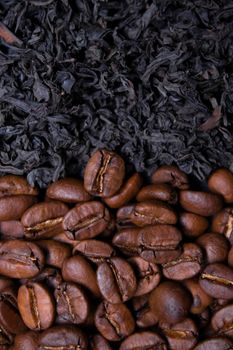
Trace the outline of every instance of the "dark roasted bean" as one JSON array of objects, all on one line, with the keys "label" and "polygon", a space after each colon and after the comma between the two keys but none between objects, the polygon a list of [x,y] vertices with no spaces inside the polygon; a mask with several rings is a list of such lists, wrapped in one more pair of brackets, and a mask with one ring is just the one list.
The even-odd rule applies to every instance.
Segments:
[{"label": "dark roasted bean", "polygon": [[221,210],[223,204],[221,196],[207,192],[195,191],[185,190],[187,191],[180,191],[180,203],[183,208],[184,209],[193,213],[196,214],[203,216],[210,216],[214,215],[220,210]]},{"label": "dark roasted bean", "polygon": [[157,333],[149,331],[143,331],[145,332],[135,333],[133,334],[123,341],[119,349],[120,350],[138,350],[136,349],[144,350],[155,349],[162,350],[166,350],[167,348],[165,341],[160,337]]},{"label": "dark roasted bean", "polygon": [[37,348],[39,333],[32,331],[28,331],[28,332],[20,334],[15,337],[14,346],[14,350],[33,350],[37,349]]},{"label": "dark roasted bean", "polygon": [[114,246],[118,247],[124,254],[131,256],[138,255],[139,248],[138,243],[138,235],[139,237],[140,228],[134,227],[136,228],[126,228],[120,231],[114,235],[113,240],[112,242]]},{"label": "dark roasted bean", "polygon": [[82,181],[74,178],[64,178],[66,179],[61,179],[51,184],[47,189],[46,193],[47,197],[56,200],[69,203],[75,203],[89,201],[92,197],[85,191],[84,186]]},{"label": "dark roasted bean", "polygon": [[63,218],[68,211],[68,207],[63,203],[56,201],[50,201],[52,202],[40,203],[36,204],[27,210],[22,217],[21,221],[24,227],[26,237],[32,239],[50,238],[63,231],[62,224]]},{"label": "dark roasted bean", "polygon": [[21,176],[11,175],[7,175],[0,178],[0,198],[8,196],[20,195],[24,195],[37,196],[39,191],[35,188],[30,186],[26,179],[25,178]]},{"label": "dark roasted bean", "polygon": [[184,283],[185,287],[189,290],[192,295],[193,299],[192,300],[192,305],[190,311],[194,314],[199,314],[203,313],[206,309],[212,302],[213,298],[206,293],[201,287],[198,281],[198,276],[194,278],[185,280]]},{"label": "dark roasted bean", "polygon": [[200,286],[204,289],[206,293],[215,298],[228,299],[233,299],[233,269],[227,266],[220,263],[214,263],[207,266],[203,271],[200,276]]},{"label": "dark roasted bean", "polygon": [[153,184],[154,183],[168,183],[172,185],[173,187],[177,187],[178,189],[185,190],[189,188],[189,183],[187,175],[177,167],[176,166],[168,165],[163,165],[156,169],[151,178]]},{"label": "dark roasted bean", "polygon": [[63,261],[70,256],[72,251],[70,246],[67,244],[49,239],[51,240],[42,240],[38,241],[38,246],[41,247],[45,254],[46,265],[48,265],[53,266],[58,268],[62,268]]},{"label": "dark roasted bean", "polygon": [[208,219],[199,215],[187,212],[184,212],[179,214],[179,224],[184,235],[190,238],[194,238],[199,236],[204,233],[207,229],[209,225]]},{"label": "dark roasted bean", "polygon": [[35,276],[41,272],[43,268],[45,260],[44,254],[41,249],[35,244],[30,242],[15,240],[4,242],[0,247],[0,274],[8,277],[15,278],[30,278]]},{"label": "dark roasted bean", "polygon": [[228,337],[233,338],[233,303],[222,308],[214,314],[211,320],[211,325],[216,334],[220,336],[224,336]]},{"label": "dark roasted bean", "polygon": [[135,293],[137,285],[136,277],[132,268],[128,262],[121,258],[115,257],[108,260],[100,265],[97,270],[97,281],[100,291],[103,296],[107,301],[115,304],[128,301]]},{"label": "dark roasted bean", "polygon": [[222,168],[220,168],[213,172],[210,177],[208,181],[208,186],[211,191],[222,195],[226,203],[233,203],[233,174],[230,170]]},{"label": "dark roasted bean", "polygon": [[104,231],[107,227],[110,221],[110,215],[108,210],[101,202],[94,201],[88,202],[81,204],[76,205],[74,208],[70,210],[64,218],[63,224],[63,228],[66,232],[69,239],[80,240],[89,239],[98,235]]},{"label": "dark roasted bean", "polygon": [[20,287],[18,293],[18,305],[20,313],[24,322],[30,330],[41,330],[49,328],[53,323],[55,316],[55,304],[54,299],[51,293],[45,285],[38,283],[29,283]]},{"label": "dark roasted bean", "polygon": [[170,204],[174,204],[177,202],[178,198],[176,190],[170,185],[168,184],[163,183],[161,184],[156,184],[148,185],[142,188],[137,195],[136,199],[140,202],[151,200],[159,200],[167,202]]},{"label": "dark roasted bean", "polygon": [[123,160],[120,156],[113,152],[102,149],[97,151],[92,155],[87,164],[84,173],[84,186],[87,192],[95,196],[105,197],[109,197],[115,195],[122,185],[125,174],[125,165]]},{"label": "dark roasted bean", "polygon": [[21,195],[17,195],[19,196],[12,196],[0,198],[0,221],[6,221],[17,220],[21,219],[22,216],[26,210],[34,204],[35,204],[37,200],[35,196]]},{"label": "dark roasted bean", "polygon": [[92,239],[90,240],[84,240],[80,242],[75,246],[73,250],[73,254],[81,254],[86,258],[90,260],[94,263],[99,264],[110,258],[115,257],[116,253],[112,246],[105,242]]},{"label": "dark roasted bean", "polygon": [[232,246],[233,242],[233,207],[227,207],[229,208],[225,208],[218,213],[216,215],[213,219],[211,228],[213,232],[224,234],[225,236],[229,241]]},{"label": "dark roasted bean", "polygon": [[184,320],[190,310],[192,303],[192,298],[190,293],[179,284],[175,282],[166,281],[162,283],[152,291],[151,295],[149,300],[151,309],[155,314],[158,318],[160,322],[165,322],[171,324],[175,324]]},{"label": "dark roasted bean", "polygon": [[215,337],[217,338],[213,338],[205,340],[197,345],[193,350],[232,350],[233,348],[233,344],[231,340],[227,338],[223,337]]},{"label": "dark roasted bean", "polygon": [[98,330],[102,335],[105,338],[110,341],[119,341],[123,339],[132,333],[133,333],[135,327],[135,323],[133,318],[129,310],[126,305],[121,303],[119,304],[113,304],[106,302],[108,301],[103,301],[98,307],[95,314],[95,325]]},{"label": "dark roasted bean", "polygon": [[199,246],[193,243],[185,243],[183,246],[183,251],[181,255],[177,258],[162,265],[163,270],[162,271],[164,276],[169,279],[176,280],[182,280],[193,277],[198,274],[201,270],[203,261],[203,257],[202,252]]},{"label": "dark roasted bean", "polygon": [[142,185],[142,177],[140,174],[136,173],[130,177],[122,186],[116,194],[111,197],[104,198],[105,203],[111,208],[119,208],[124,205],[128,203],[130,201],[136,196]]},{"label": "dark roasted bean", "polygon": [[109,343],[104,337],[99,334],[97,334],[93,336],[90,341],[90,350],[112,350],[112,348]]},{"label": "dark roasted bean", "polygon": [[22,224],[19,220],[13,220],[11,221],[4,221],[0,222],[0,231],[3,236],[4,234],[4,238],[13,239],[23,238],[24,234],[24,228]]},{"label": "dark roasted bean", "polygon": [[203,235],[202,235],[197,239],[196,243],[203,249],[205,253],[206,263],[209,264],[219,262],[223,262],[227,260],[228,253],[229,249],[229,245],[227,239],[222,235],[215,233],[207,233]]}]

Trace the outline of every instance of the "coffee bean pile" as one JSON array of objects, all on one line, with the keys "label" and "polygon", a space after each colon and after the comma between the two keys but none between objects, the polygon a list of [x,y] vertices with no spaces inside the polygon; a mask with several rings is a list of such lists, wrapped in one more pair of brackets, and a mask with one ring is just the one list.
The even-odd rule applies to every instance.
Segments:
[{"label": "coffee bean pile", "polygon": [[128,350],[229,350],[233,348],[233,175],[228,169],[218,169],[211,174],[208,182],[209,192],[191,189],[187,175],[174,166],[161,166],[153,173],[150,184],[144,184],[141,174],[135,173],[125,180],[125,162],[116,153],[102,149],[95,152],[88,161],[84,174],[84,181],[72,178],[61,179],[51,184],[44,193],[39,193],[37,189],[30,186],[23,177],[9,175],[0,178],[0,349],[31,350],[109,350],[113,349]]}]

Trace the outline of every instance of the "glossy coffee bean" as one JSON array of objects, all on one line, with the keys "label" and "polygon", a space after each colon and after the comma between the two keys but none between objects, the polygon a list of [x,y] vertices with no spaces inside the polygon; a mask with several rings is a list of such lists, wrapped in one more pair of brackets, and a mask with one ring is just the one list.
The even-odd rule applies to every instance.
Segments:
[{"label": "glossy coffee bean", "polygon": [[209,225],[209,223],[207,219],[206,218],[199,215],[187,212],[183,212],[179,214],[179,224],[182,231],[184,235],[190,238],[194,238],[199,236],[204,233],[207,229]]},{"label": "glossy coffee bean", "polygon": [[151,179],[152,183],[168,183],[172,185],[172,186],[182,190],[185,190],[189,188],[189,183],[187,175],[177,167],[172,165],[165,165],[161,166],[155,170],[156,171],[152,174]]},{"label": "glossy coffee bean", "polygon": [[140,328],[146,328],[157,325],[158,321],[158,319],[151,309],[149,305],[149,294],[133,298],[132,301],[136,323],[136,325]]},{"label": "glossy coffee bean", "polygon": [[89,262],[84,258],[81,256],[76,255],[64,260],[62,268],[62,275],[64,280],[68,282],[72,282],[77,283],[90,290],[94,296],[99,297],[100,295],[99,286],[98,288],[96,274]]},{"label": "glossy coffee bean", "polygon": [[158,200],[167,202],[170,204],[174,204],[177,202],[178,198],[176,190],[170,185],[168,184],[163,183],[161,184],[154,184],[148,185],[142,188],[137,195],[136,199],[140,202],[151,200]]},{"label": "glossy coffee bean", "polygon": [[147,261],[156,263],[161,264],[166,263],[175,259],[180,256],[181,252],[179,245],[181,241],[182,236],[179,230],[173,226],[167,225],[151,225],[141,229],[138,236],[138,241],[139,253],[141,257]]},{"label": "glossy coffee bean", "polygon": [[190,310],[192,303],[192,299],[191,295],[183,286],[175,282],[167,281],[162,283],[157,287],[154,290],[151,294],[149,301],[151,309],[155,314],[158,318],[160,322],[165,322],[171,324],[175,324],[184,320]]},{"label": "glossy coffee bean", "polygon": [[38,350],[87,350],[88,343],[86,337],[82,331],[77,327],[69,325],[61,325],[59,326],[55,326],[41,333],[38,340]]},{"label": "glossy coffee bean", "polygon": [[41,330],[49,328],[53,323],[55,316],[55,304],[54,299],[51,293],[48,288],[44,285],[39,283],[28,283],[27,285],[23,285],[19,288],[18,295],[18,305],[20,313],[24,322],[30,330]]},{"label": "glossy coffee bean", "polygon": [[203,271],[200,276],[200,280],[199,282],[201,286],[207,294],[215,298],[228,299],[233,299],[233,269],[223,264],[219,263],[214,263],[207,266]]},{"label": "glossy coffee bean", "polygon": [[169,279],[181,281],[185,279],[194,277],[196,275],[201,271],[203,262],[203,255],[201,250],[199,246],[193,243],[185,243],[183,246],[183,251],[181,255],[177,258],[173,260],[163,264],[162,267],[163,268],[162,272],[165,277]]},{"label": "glossy coffee bean", "polygon": [[97,270],[97,282],[101,293],[104,298],[109,302],[115,304],[128,301],[135,293],[137,287],[137,283],[135,275],[133,270],[130,264],[123,259],[118,257],[115,257],[108,260],[100,265]]},{"label": "glossy coffee bean", "polygon": [[226,203],[233,203],[233,173],[229,170],[224,168],[220,168],[213,172],[210,177],[208,181],[208,186],[211,191],[222,195]]},{"label": "glossy coffee bean", "polygon": [[129,310],[126,305],[122,303],[118,304],[113,304],[106,302],[108,301],[103,301],[98,307],[95,314],[95,325],[97,329],[101,334],[104,338],[110,341],[119,341],[123,339],[132,333],[133,333],[135,326],[135,322]]},{"label": "glossy coffee bean", "polygon": [[213,219],[211,228],[213,232],[224,234],[225,236],[229,241],[232,246],[233,242],[233,207],[227,207],[229,208],[225,208],[218,213],[216,215]]},{"label": "glossy coffee bean", "polygon": [[229,251],[228,256],[228,265],[231,267],[233,267],[233,245]]},{"label": "glossy coffee bean", "polygon": [[138,240],[140,229],[141,228],[136,227],[134,228],[126,228],[121,230],[114,235],[112,242],[113,245],[119,248],[122,253],[128,256],[131,256],[138,255],[139,249]]},{"label": "glossy coffee bean", "polygon": [[196,314],[200,314],[204,312],[208,306],[212,303],[213,299],[213,298],[206,293],[201,287],[198,280],[198,277],[194,277],[196,278],[188,279],[183,282],[185,286],[189,291],[192,295],[192,305],[190,311],[191,313]]},{"label": "glossy coffee bean", "polygon": [[80,180],[73,178],[67,178],[63,179],[60,179],[48,186],[46,193],[46,197],[63,202],[70,203],[74,203],[83,202],[91,200],[91,197],[84,188],[83,182]]},{"label": "glossy coffee bean", "polygon": [[109,197],[115,195],[122,185],[125,174],[125,165],[123,160],[120,156],[113,152],[103,149],[97,151],[92,155],[87,164],[84,171],[84,186],[86,191],[95,196],[105,197]]},{"label": "glossy coffee bean", "polygon": [[22,217],[21,221],[24,227],[26,237],[32,239],[50,238],[63,231],[62,224],[63,218],[69,209],[64,203],[56,201],[49,202],[44,202],[36,204],[27,210]]},{"label": "glossy coffee bean", "polygon": [[116,215],[116,222],[118,229],[130,227],[134,226],[133,222],[132,224],[131,216],[133,212],[135,205],[133,204],[128,204],[118,209]]},{"label": "glossy coffee bean", "polygon": [[66,283],[66,282],[59,285],[55,290],[54,294],[56,301],[56,309],[59,319],[59,323],[80,324],[85,322],[88,316],[89,310],[89,303],[86,295],[84,291],[77,285],[73,283]]},{"label": "glossy coffee bean", "polygon": [[203,235],[202,235],[197,239],[196,243],[204,250],[206,263],[209,264],[219,262],[223,262],[227,260],[227,259],[229,248],[228,242],[226,238],[222,235],[215,233],[207,233]]},{"label": "glossy coffee bean", "polygon": [[17,290],[13,287],[8,287],[6,288],[0,292],[0,328],[4,330],[8,333],[15,335],[15,334],[19,334],[27,330],[27,329],[20,315],[17,303]]},{"label": "glossy coffee bean", "polygon": [[185,190],[187,191],[181,191],[180,194],[180,203],[183,208],[184,209],[195,214],[197,214],[203,216],[210,216],[214,215],[219,211],[221,210],[223,202],[221,196],[212,193],[197,191]]},{"label": "glossy coffee bean", "polygon": [[31,331],[28,331],[28,332],[20,334],[15,337],[14,344],[14,350],[33,350],[37,349],[37,348],[39,333]]},{"label": "glossy coffee bean", "polygon": [[21,176],[11,175],[8,175],[0,177],[0,198],[7,196],[18,195],[28,195],[37,196],[38,194],[38,190],[34,187],[30,186],[26,179],[25,178]]},{"label": "glossy coffee bean", "polygon": [[12,241],[7,241],[3,243],[0,247],[0,274],[7,277],[16,278],[29,278],[35,276],[41,272],[44,266],[45,258],[43,253],[41,249],[36,244],[29,242],[17,240]]},{"label": "glossy coffee bean", "polygon": [[145,332],[135,333],[131,335],[123,341],[119,349],[120,350],[133,350],[138,349],[142,350],[153,349],[157,349],[166,350],[167,348],[165,341],[160,337],[157,333],[149,331],[143,331]]},{"label": "glossy coffee bean", "polygon": [[187,318],[181,322],[174,325],[164,324],[160,324],[160,328],[166,339],[169,345],[169,349],[174,350],[191,350],[197,344],[198,338],[198,329],[196,325],[193,320]]},{"label": "glossy coffee bean", "polygon": [[137,288],[134,294],[134,296],[140,296],[148,293],[152,291],[159,283],[161,278],[161,274],[158,265],[154,263],[145,261],[145,260],[140,257],[133,257],[127,260],[130,263],[134,270],[136,274],[137,280]]},{"label": "glossy coffee bean", "polygon": [[24,234],[24,228],[22,224],[19,220],[13,220],[11,221],[4,221],[0,222],[0,231],[4,238],[13,239],[23,238]]},{"label": "glossy coffee bean", "polygon": [[233,346],[233,344],[231,340],[225,337],[214,337],[216,338],[211,338],[199,343],[193,350],[231,350]]},{"label": "glossy coffee bean", "polygon": [[233,303],[222,308],[214,314],[211,320],[211,325],[216,334],[220,336],[224,336],[228,337],[233,338],[233,326],[232,328],[233,322]]},{"label": "glossy coffee bean", "polygon": [[213,300],[210,306],[209,307],[209,308],[212,313],[212,314],[218,311],[224,307],[229,304],[230,301],[227,299],[223,299],[217,298],[219,299],[213,299]]},{"label": "glossy coffee bean", "polygon": [[109,343],[104,337],[99,334],[97,334],[93,336],[90,341],[90,350],[112,350],[112,348]]},{"label": "glossy coffee bean", "polygon": [[42,271],[41,273],[40,273],[36,276],[32,278],[26,279],[21,279],[20,282],[22,284],[26,284],[34,282],[38,283],[42,283],[45,284],[52,290],[56,288],[63,282],[62,276],[60,270],[50,267],[45,267]]},{"label": "glossy coffee bean", "polygon": [[62,268],[63,261],[70,256],[72,251],[70,246],[67,244],[49,239],[51,240],[39,240],[38,242],[38,246],[42,249],[45,254],[46,265],[55,266],[53,267]]},{"label": "glossy coffee bean", "polygon": [[133,206],[132,211],[130,215],[130,219],[132,223],[140,227],[143,227],[148,225],[161,224],[175,224],[177,221],[177,215],[173,209],[168,205],[165,203],[158,201],[148,201],[146,202],[142,202],[138,203]]},{"label": "glossy coffee bean", "polygon": [[70,210],[64,218],[63,223],[63,228],[66,232],[68,238],[76,240],[80,240],[89,239],[98,235],[104,231],[107,227],[110,221],[110,214],[107,208],[100,202],[92,201],[81,204],[76,205],[73,209]]},{"label": "glossy coffee bean", "polygon": [[80,254],[84,256],[86,258],[94,263],[99,264],[115,256],[116,252],[115,251],[111,245],[105,242],[92,239],[90,240],[84,240],[80,242],[75,246],[73,250],[73,254]]},{"label": "glossy coffee bean", "polygon": [[35,196],[21,195],[17,195],[19,196],[12,196],[0,198],[0,221],[6,221],[17,220],[21,219],[22,216],[26,210],[34,204],[35,204],[37,200]]},{"label": "glossy coffee bean", "polygon": [[123,206],[133,199],[137,194],[141,187],[143,182],[142,177],[139,173],[136,173],[130,177],[122,186],[116,194],[111,197],[104,198],[105,203],[111,208],[119,208]]}]

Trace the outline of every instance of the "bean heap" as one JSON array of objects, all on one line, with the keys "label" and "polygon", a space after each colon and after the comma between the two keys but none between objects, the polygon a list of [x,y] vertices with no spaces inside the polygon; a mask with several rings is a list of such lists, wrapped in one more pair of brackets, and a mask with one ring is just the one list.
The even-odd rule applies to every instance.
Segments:
[{"label": "bean heap", "polygon": [[95,152],[88,161],[84,173],[84,181],[72,178],[61,179],[50,185],[44,194],[30,186],[24,178],[12,175],[0,177],[0,349],[31,350],[109,350],[113,349],[128,350],[228,350],[233,349],[233,175],[228,169],[219,169],[213,172],[208,181],[209,191],[204,192],[195,188],[190,189],[187,175],[174,166],[161,166],[152,174],[150,184],[144,184],[142,176],[135,172],[126,179],[125,162],[116,153],[103,149]]}]

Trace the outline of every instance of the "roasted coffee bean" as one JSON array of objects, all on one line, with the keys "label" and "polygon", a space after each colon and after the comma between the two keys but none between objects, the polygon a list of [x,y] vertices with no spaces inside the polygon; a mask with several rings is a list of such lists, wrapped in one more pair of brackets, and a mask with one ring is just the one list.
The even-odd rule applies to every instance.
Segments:
[{"label": "roasted coffee bean", "polygon": [[7,333],[14,334],[19,334],[27,330],[27,329],[21,317],[18,309],[17,300],[17,292],[15,288],[13,287],[8,287],[6,288],[0,292],[0,329],[4,329]]},{"label": "roasted coffee bean", "polygon": [[116,304],[118,303],[125,302],[131,298],[135,293],[137,287],[137,283],[135,275],[133,270],[130,264],[123,259],[118,257],[115,257],[108,260],[100,265],[97,270],[97,281],[100,291],[103,296],[108,302]]},{"label": "roasted coffee bean", "polygon": [[0,274],[7,277],[16,278],[27,278],[34,277],[42,271],[44,265],[45,259],[44,255],[41,249],[36,244],[29,242],[17,240],[12,241],[7,241],[3,243],[0,247]]},{"label": "roasted coffee bean", "polygon": [[190,238],[194,238],[199,236],[204,233],[207,229],[209,225],[209,223],[207,219],[206,218],[199,215],[187,212],[184,212],[179,214],[179,224],[181,229],[185,236],[189,237]]},{"label": "roasted coffee bean", "polygon": [[88,316],[89,310],[89,303],[84,291],[78,286],[73,283],[63,283],[57,287],[54,294],[56,301],[56,309],[59,319],[59,323],[67,323],[80,324],[85,322]]},{"label": "roasted coffee bean", "polygon": [[226,203],[233,203],[233,174],[230,170],[222,168],[215,170],[211,175],[208,181],[208,186],[211,191],[222,195]]},{"label": "roasted coffee bean", "polygon": [[28,331],[28,332],[20,334],[15,337],[14,346],[14,350],[33,350],[37,349],[37,348],[39,333],[32,331]]},{"label": "roasted coffee bean", "polygon": [[141,202],[136,204],[132,206],[132,211],[130,214],[130,221],[134,224],[138,226],[143,227],[148,225],[161,224],[175,224],[177,221],[177,215],[173,209],[167,204],[159,201],[149,201],[145,202]]},{"label": "roasted coffee bean", "polygon": [[128,260],[128,261],[133,267],[137,277],[137,288],[134,294],[134,296],[140,296],[148,293],[152,291],[159,283],[161,278],[161,274],[158,266],[154,263],[145,261],[145,260],[140,257],[133,257],[129,259]]},{"label": "roasted coffee bean", "polygon": [[131,256],[138,255],[139,247],[138,242],[138,238],[140,230],[141,229],[136,227],[134,228],[127,228],[123,229],[114,235],[113,240],[112,242],[114,246],[118,247],[125,255]]},{"label": "roasted coffee bean", "polygon": [[112,236],[116,229],[116,220],[114,216],[110,213],[110,220],[105,230],[100,234],[98,238],[103,239],[107,239]]},{"label": "roasted coffee bean", "polygon": [[228,299],[233,299],[233,269],[227,266],[220,263],[208,264],[201,274],[199,283],[206,293],[215,298]]},{"label": "roasted coffee bean", "polygon": [[233,343],[230,339],[223,337],[217,337],[213,338],[205,340],[197,345],[193,350],[232,350],[233,348]]},{"label": "roasted coffee bean", "polygon": [[218,311],[224,307],[229,304],[229,300],[227,299],[222,299],[218,298],[220,299],[213,299],[213,300],[210,306],[209,305],[209,309],[210,309],[212,313],[214,313]]},{"label": "roasted coffee bean", "polygon": [[96,274],[89,262],[84,258],[81,256],[76,255],[66,259],[65,260],[62,267],[62,275],[64,280],[68,282],[72,282],[77,283],[83,286],[91,291],[94,296],[99,297],[100,295],[99,286],[98,288]]},{"label": "roasted coffee bean", "polygon": [[197,344],[198,338],[198,329],[196,325],[193,320],[192,320],[188,318],[181,322],[174,325],[166,324],[160,324],[160,328],[166,339],[169,345],[169,349],[174,350],[191,350]]},{"label": "roasted coffee bean", "polygon": [[224,234],[225,236],[229,241],[232,246],[233,244],[233,207],[227,207],[229,208],[225,208],[217,214],[216,215],[213,219],[211,228],[213,232]]},{"label": "roasted coffee bean", "polygon": [[121,304],[113,304],[106,302],[108,301],[103,301],[98,307],[95,314],[95,325],[97,329],[102,335],[106,339],[110,341],[119,341],[123,339],[132,333],[133,333],[135,327],[135,323],[130,311],[125,304],[119,303]]},{"label": "roasted coffee bean", "polygon": [[219,211],[221,210],[223,202],[221,196],[212,193],[197,191],[185,190],[187,191],[180,191],[180,203],[183,208],[188,211],[202,216],[210,216],[214,215]]},{"label": "roasted coffee bean", "polygon": [[222,235],[215,233],[207,233],[203,235],[202,235],[198,238],[196,242],[205,252],[206,263],[209,264],[219,262],[223,262],[227,260],[228,253],[229,249],[229,246],[226,238]]},{"label": "roasted coffee bean", "polygon": [[3,276],[0,276],[0,292],[6,288],[14,286],[14,282],[13,280]]},{"label": "roasted coffee bean", "polygon": [[38,246],[41,247],[45,254],[46,264],[46,265],[50,265],[58,268],[62,268],[62,263],[63,265],[64,260],[70,256],[72,251],[70,246],[67,244],[49,239],[51,240],[42,240],[38,241]]},{"label": "roasted coffee bean", "polygon": [[120,156],[113,152],[103,149],[97,151],[92,155],[87,164],[84,171],[84,186],[87,192],[95,196],[106,197],[110,197],[116,194],[122,185],[125,174],[125,165],[123,160]]},{"label": "roasted coffee bean", "polygon": [[157,169],[155,171],[152,175],[151,179],[152,183],[168,183],[172,185],[172,186],[182,190],[185,190],[189,188],[189,183],[187,175],[177,167],[172,165],[164,165],[162,166],[161,166]]},{"label": "roasted coffee bean", "polygon": [[175,324],[184,320],[190,310],[192,303],[192,299],[191,294],[178,283],[169,281],[167,281],[162,283],[152,291],[149,301],[151,309],[155,314],[158,318],[160,322],[165,322],[171,324]]},{"label": "roasted coffee bean", "polygon": [[0,179],[0,198],[7,196],[18,195],[24,195],[37,196],[38,194],[38,190],[34,187],[30,186],[26,179],[25,178],[21,176],[11,175],[5,175],[7,176],[2,176]]},{"label": "roasted coffee bean", "polygon": [[109,343],[104,337],[99,334],[97,334],[93,336],[90,341],[90,350],[112,350],[112,348]]},{"label": "roasted coffee bean", "polygon": [[41,333],[38,340],[38,350],[87,350],[88,343],[86,337],[82,331],[78,328],[74,326],[68,325],[62,325],[58,326],[55,326]]},{"label": "roasted coffee bean", "polygon": [[68,203],[72,203],[85,202],[91,200],[91,196],[90,195],[84,188],[83,182],[80,180],[73,178],[67,178],[63,179],[60,179],[48,186],[46,193],[47,197],[52,199]]},{"label": "roasted coffee bean", "polygon": [[170,204],[176,204],[178,198],[176,190],[171,186],[171,185],[163,183],[161,184],[156,184],[148,185],[142,188],[137,195],[136,199],[140,202],[151,200],[158,200],[167,202]]},{"label": "roasted coffee bean", "polygon": [[184,283],[185,286],[189,291],[192,295],[192,305],[190,311],[194,314],[199,314],[203,313],[208,306],[212,303],[213,299],[213,298],[206,293],[201,287],[198,280],[198,276],[194,278],[185,280]]},{"label": "roasted coffee bean", "polygon": [[111,197],[104,198],[105,203],[111,208],[119,208],[123,206],[133,199],[137,194],[141,187],[143,182],[142,177],[139,173],[136,173],[130,177],[122,186],[116,194]]},{"label": "roasted coffee bean", "polygon": [[141,229],[138,235],[138,241],[139,253],[142,258],[150,262],[161,264],[166,263],[175,259],[179,257],[181,253],[181,250],[179,246],[182,236],[179,230],[173,226],[167,225],[154,225],[152,226],[148,226]]},{"label": "roasted coffee bean", "polygon": [[65,231],[63,229],[63,232],[59,234],[55,235],[57,236],[52,237],[53,240],[67,244],[73,248],[75,247],[78,242],[77,240],[69,239],[67,236]]},{"label": "roasted coffee bean", "polygon": [[134,297],[132,300],[133,307],[134,311],[134,314],[136,318],[136,323],[139,328],[147,328],[153,326],[154,326],[158,323],[158,319],[157,317],[152,311],[149,305],[149,294],[138,297]]},{"label": "roasted coffee bean", "polygon": [[163,270],[162,271],[164,276],[169,279],[176,280],[180,281],[185,279],[194,277],[196,275],[201,271],[203,260],[203,255],[201,250],[199,246],[193,243],[185,243],[183,246],[183,251],[181,255],[177,258],[162,265]]},{"label": "roasted coffee bean", "polygon": [[21,219],[22,216],[25,211],[34,204],[35,204],[37,200],[35,196],[21,195],[17,195],[19,196],[12,196],[0,198],[0,221],[6,221],[17,220]]},{"label": "roasted coffee bean", "polygon": [[63,232],[62,224],[63,218],[68,211],[68,207],[63,203],[56,201],[50,201],[52,202],[40,203],[36,204],[27,210],[22,217],[21,221],[24,227],[26,237],[32,239],[50,238],[62,232]]},{"label": "roasted coffee bean", "polygon": [[233,245],[229,251],[228,256],[228,265],[231,267],[233,267]]},{"label": "roasted coffee bean", "polygon": [[106,229],[110,221],[110,215],[108,210],[101,202],[94,201],[76,205],[73,209],[70,210],[64,218],[63,223],[63,228],[66,232],[68,238],[76,240],[80,240],[89,239],[98,235]]},{"label": "roasted coffee bean", "polygon": [[4,221],[0,222],[0,231],[3,236],[4,234],[4,238],[12,239],[17,238],[23,238],[24,234],[24,228],[22,224],[19,220],[14,220],[10,221]]},{"label": "roasted coffee bean", "polygon": [[55,316],[55,304],[54,299],[51,293],[45,285],[38,283],[28,283],[27,285],[23,285],[19,288],[18,295],[18,305],[20,313],[24,322],[30,330],[41,330],[49,328],[53,323]]},{"label": "roasted coffee bean", "polygon": [[218,311],[214,314],[211,320],[211,325],[216,334],[220,336],[224,336],[228,337],[233,338],[233,304],[231,304],[224,307]]},{"label": "roasted coffee bean", "polygon": [[116,252],[115,251],[111,245],[105,242],[92,239],[90,240],[84,240],[80,242],[75,246],[73,250],[73,254],[80,254],[84,256],[86,258],[90,260],[94,263],[99,264],[115,256]]},{"label": "roasted coffee bean", "polygon": [[160,337],[157,333],[149,331],[143,331],[145,332],[135,333],[131,335],[122,342],[120,347],[119,350],[135,350],[139,349],[142,350],[157,349],[166,350],[167,348],[165,341]]}]

